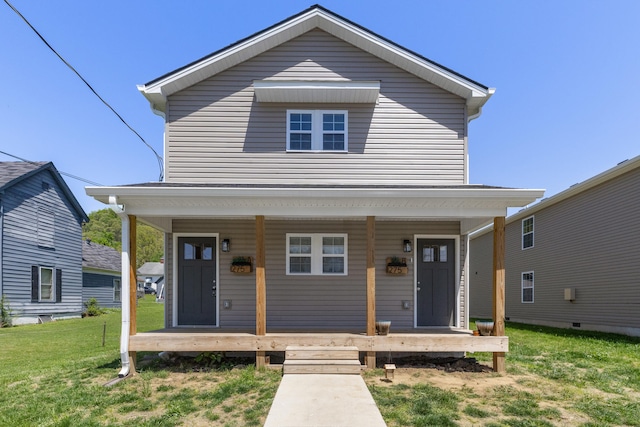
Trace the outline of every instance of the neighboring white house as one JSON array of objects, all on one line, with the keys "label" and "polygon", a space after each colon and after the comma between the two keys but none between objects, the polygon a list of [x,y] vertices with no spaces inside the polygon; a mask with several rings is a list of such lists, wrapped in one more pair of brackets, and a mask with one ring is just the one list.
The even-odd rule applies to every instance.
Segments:
[{"label": "neighboring white house", "polygon": [[[640,155],[542,201],[506,219],[506,315],[509,320],[525,323],[611,332],[640,336]],[[472,235],[471,246],[471,315],[477,317],[491,317],[492,309],[484,297],[491,289],[492,272],[487,263],[491,261],[493,243],[491,230],[487,229]]]}]

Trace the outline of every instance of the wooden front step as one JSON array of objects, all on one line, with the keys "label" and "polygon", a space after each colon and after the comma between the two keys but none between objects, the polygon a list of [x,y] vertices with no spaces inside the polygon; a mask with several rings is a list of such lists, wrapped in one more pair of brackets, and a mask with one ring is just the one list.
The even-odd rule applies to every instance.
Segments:
[{"label": "wooden front step", "polygon": [[339,347],[317,346],[287,346],[285,353],[285,360],[283,366],[283,374],[360,374],[362,366],[359,360],[359,352],[357,347]]}]

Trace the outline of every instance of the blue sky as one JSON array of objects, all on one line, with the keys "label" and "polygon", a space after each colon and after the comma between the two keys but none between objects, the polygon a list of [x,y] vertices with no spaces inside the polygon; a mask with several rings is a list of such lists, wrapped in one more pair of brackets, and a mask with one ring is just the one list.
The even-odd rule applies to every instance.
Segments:
[{"label": "blue sky", "polygon": [[[585,0],[451,1],[327,0],[321,5],[399,44],[496,90],[480,118],[470,123],[470,183],[523,188],[545,188],[547,197],[640,154],[637,126],[640,121],[640,106],[633,83],[640,75],[640,2],[634,0],[594,1]],[[151,112],[149,105],[136,87],[261,30],[311,6],[314,2],[293,0],[175,1],[147,0],[98,2],[82,0],[9,0],[44,37],[161,155],[163,140],[163,120]],[[6,4],[0,1],[0,150],[29,160],[53,161],[58,170],[105,185],[115,185],[157,181],[159,173],[156,158],[28,28]],[[66,181],[87,213],[106,207],[85,195],[84,183],[65,176]],[[0,161],[15,160],[0,153]]]}]

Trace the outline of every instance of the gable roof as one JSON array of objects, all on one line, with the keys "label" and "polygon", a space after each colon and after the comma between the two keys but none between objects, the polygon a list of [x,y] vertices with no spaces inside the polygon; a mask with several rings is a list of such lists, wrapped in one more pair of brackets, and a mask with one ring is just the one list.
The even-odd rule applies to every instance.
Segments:
[{"label": "gable roof", "polygon": [[49,171],[56,182],[61,189],[68,200],[77,213],[81,221],[88,222],[89,219],[79,203],[69,188],[64,180],[55,167],[52,162],[0,162],[0,192],[1,192],[31,177],[44,171]]},{"label": "gable roof", "polygon": [[152,276],[157,276],[164,275],[164,263],[158,262],[145,262],[137,271],[137,275]]},{"label": "gable roof", "polygon": [[[514,222],[531,216],[545,208],[552,206],[597,186],[612,180],[622,175],[635,170],[640,170],[640,155],[630,159],[624,160],[613,167],[582,182],[573,185],[567,189],[547,198],[542,199],[538,202],[522,209],[518,212],[506,218],[505,224],[509,224]],[[490,226],[480,230],[471,235],[471,238],[477,238],[491,231],[494,227]]]},{"label": "gable roof", "polygon": [[121,272],[121,268],[122,258],[121,253],[114,248],[92,242],[89,240],[84,240],[82,250],[82,264],[83,268],[90,268],[117,272]]},{"label": "gable roof", "polygon": [[478,117],[482,107],[495,91],[458,73],[397,44],[319,5],[315,5],[287,19],[213,53],[138,87],[144,96],[149,100],[152,110],[161,115],[165,113],[167,97],[297,37],[311,30],[318,28],[379,58],[392,64],[466,100],[469,120]]}]

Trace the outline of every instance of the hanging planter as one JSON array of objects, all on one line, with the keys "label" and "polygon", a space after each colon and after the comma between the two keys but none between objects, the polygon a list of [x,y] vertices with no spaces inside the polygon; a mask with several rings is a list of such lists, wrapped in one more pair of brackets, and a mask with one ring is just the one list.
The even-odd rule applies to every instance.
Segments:
[{"label": "hanging planter", "polygon": [[408,274],[408,269],[406,261],[406,258],[390,257],[386,259],[387,264],[386,267],[386,273],[393,275],[404,275]]},{"label": "hanging planter", "polygon": [[231,266],[230,271],[234,273],[252,273],[252,258],[250,257],[239,256],[233,258]]}]

